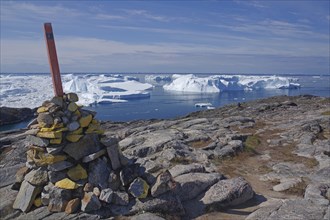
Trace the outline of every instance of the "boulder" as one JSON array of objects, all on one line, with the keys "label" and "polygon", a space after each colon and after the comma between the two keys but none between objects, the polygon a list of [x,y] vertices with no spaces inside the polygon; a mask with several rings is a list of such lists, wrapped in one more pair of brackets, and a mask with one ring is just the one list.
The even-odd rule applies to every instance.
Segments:
[{"label": "boulder", "polygon": [[2,125],[18,123],[19,122],[32,118],[34,113],[32,109],[26,108],[16,108],[4,107],[0,107],[0,126]]},{"label": "boulder", "polygon": [[182,202],[183,201],[189,200],[194,198],[205,191],[206,189],[225,177],[218,173],[187,173],[189,174],[184,174],[179,176],[175,178],[175,180],[178,184],[178,186],[175,191],[179,196]]},{"label": "boulder", "polygon": [[43,147],[47,147],[49,144],[49,140],[47,139],[42,138],[31,135],[28,135],[25,140],[27,143],[27,144],[35,146]]},{"label": "boulder", "polygon": [[182,165],[180,164],[175,166],[169,170],[169,171],[173,177],[176,177],[183,174],[190,173],[205,173],[205,167],[203,165],[196,163],[192,163],[194,164]]},{"label": "boulder", "polygon": [[250,199],[254,196],[254,192],[252,188],[248,182],[242,177],[232,179],[222,180],[216,183],[206,192],[204,196],[201,200],[203,204],[205,204],[207,209],[215,209],[242,204]]},{"label": "boulder", "polygon": [[41,127],[49,127],[53,125],[54,121],[54,120],[51,114],[49,113],[39,113],[37,119],[38,122]]}]

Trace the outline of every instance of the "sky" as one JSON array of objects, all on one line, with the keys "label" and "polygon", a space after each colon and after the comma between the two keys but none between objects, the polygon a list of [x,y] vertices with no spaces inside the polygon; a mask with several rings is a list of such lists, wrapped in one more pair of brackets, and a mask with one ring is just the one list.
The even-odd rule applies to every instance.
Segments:
[{"label": "sky", "polygon": [[0,73],[23,72],[49,72],[49,67],[42,25],[46,22],[52,23],[61,73],[80,72],[124,73],[129,72],[164,73],[247,73],[270,74],[329,74],[329,55],[330,51],[329,34],[329,0],[272,0],[254,1],[243,0],[157,1],[96,1],[11,1],[1,0],[0,26],[1,30],[0,55],[1,66]]}]

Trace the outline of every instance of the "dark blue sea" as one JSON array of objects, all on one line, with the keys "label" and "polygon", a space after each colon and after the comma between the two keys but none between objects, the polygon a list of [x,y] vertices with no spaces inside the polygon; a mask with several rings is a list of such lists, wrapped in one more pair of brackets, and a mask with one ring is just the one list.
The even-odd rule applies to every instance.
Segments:
[{"label": "dark blue sea", "polygon": [[[298,83],[301,84],[301,88],[297,89],[265,89],[249,91],[234,91],[206,94],[187,93],[164,91],[161,86],[155,86],[152,90],[149,98],[130,100],[124,103],[103,104],[99,104],[87,107],[86,108],[97,112],[97,119],[104,121],[113,121],[117,122],[124,121],[128,121],[144,119],[166,119],[179,117],[195,111],[202,111],[207,108],[199,108],[195,107],[195,103],[210,103],[215,107],[220,107],[225,105],[239,102],[242,103],[253,100],[282,95],[292,96],[303,95],[307,94],[312,95],[326,97],[330,97],[330,75],[284,75],[291,77],[298,78]],[[24,122],[15,125],[1,126],[0,131],[7,130],[16,129],[24,127],[29,122]],[[143,74],[135,74],[143,82]]]}]

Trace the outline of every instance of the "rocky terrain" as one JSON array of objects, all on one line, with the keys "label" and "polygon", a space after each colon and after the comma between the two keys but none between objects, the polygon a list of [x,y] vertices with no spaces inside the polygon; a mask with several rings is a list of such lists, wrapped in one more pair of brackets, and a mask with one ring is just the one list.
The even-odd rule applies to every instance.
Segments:
[{"label": "rocky terrain", "polygon": [[[113,163],[112,154],[103,150],[101,155],[83,155],[82,158],[92,158],[88,166],[81,161],[80,156],[69,162],[76,163],[81,162],[88,172],[89,178],[74,190],[70,199],[77,199],[82,202],[80,209],[69,212],[63,212],[63,206],[59,210],[51,209],[63,203],[65,195],[49,203],[54,205],[34,203],[26,213],[13,205],[18,193],[18,185],[25,181],[31,182],[31,171],[26,175],[17,172],[27,165],[28,137],[31,137],[31,130],[23,129],[19,131],[0,133],[0,188],[0,219],[97,219],[101,218],[136,219],[330,219],[330,99],[305,95],[296,97],[281,96],[235,105],[229,105],[219,109],[196,112],[185,117],[169,120],[157,120],[135,121],[122,123],[104,122],[101,125],[105,132],[99,137],[105,149],[117,146],[120,162],[117,168]],[[93,189],[77,193],[87,182],[92,183]],[[115,175],[120,176],[120,182],[115,181]],[[77,156],[70,152],[72,157]],[[84,198],[89,194],[89,199]]]}]

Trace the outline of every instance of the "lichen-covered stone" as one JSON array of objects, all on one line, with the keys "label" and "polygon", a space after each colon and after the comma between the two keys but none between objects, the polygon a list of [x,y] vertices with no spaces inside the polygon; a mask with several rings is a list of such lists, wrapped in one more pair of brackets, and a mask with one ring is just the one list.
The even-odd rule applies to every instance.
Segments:
[{"label": "lichen-covered stone", "polygon": [[46,113],[39,113],[38,117],[37,118],[38,124],[42,127],[49,127],[53,125],[54,120],[52,116],[50,115],[52,114]]},{"label": "lichen-covered stone", "polygon": [[89,176],[88,175],[85,169],[79,164],[78,165],[70,169],[69,170],[67,173],[68,177],[74,181],[76,181],[81,179],[85,179]]},{"label": "lichen-covered stone", "polygon": [[137,198],[146,198],[148,194],[149,186],[146,181],[139,177],[138,176],[130,185],[129,190],[130,194]]},{"label": "lichen-covered stone", "polygon": [[78,108],[77,104],[73,102],[71,102],[68,106],[67,110],[68,109],[70,112],[75,112]]},{"label": "lichen-covered stone", "polygon": [[38,166],[43,166],[55,163],[67,159],[67,156],[65,155],[54,155],[38,151],[34,149],[31,149],[27,151],[27,159],[28,161],[32,161]]},{"label": "lichen-covered stone", "polygon": [[50,139],[50,144],[61,144],[62,142],[62,138],[58,138],[54,139]]},{"label": "lichen-covered stone", "polygon": [[79,100],[79,98],[77,94],[75,93],[69,93],[65,95],[67,96],[66,97],[69,102],[78,102]]},{"label": "lichen-covered stone", "polygon": [[55,186],[62,189],[77,189],[78,187],[77,183],[76,183],[71,180],[67,178],[66,178],[64,179],[63,179],[55,183]]},{"label": "lichen-covered stone", "polygon": [[33,203],[34,206],[37,207],[43,206],[42,205],[41,198],[39,197],[35,199]]},{"label": "lichen-covered stone", "polygon": [[54,131],[50,131],[48,132],[38,132],[37,135],[38,137],[52,139],[58,139],[62,138],[62,132]]},{"label": "lichen-covered stone", "polygon": [[88,115],[80,118],[79,121],[80,127],[84,128],[87,127],[88,127],[88,126],[91,122],[93,118],[91,114]]},{"label": "lichen-covered stone", "polygon": [[66,136],[66,140],[70,141],[71,142],[78,142],[83,136],[84,135],[74,134],[70,134]]}]

